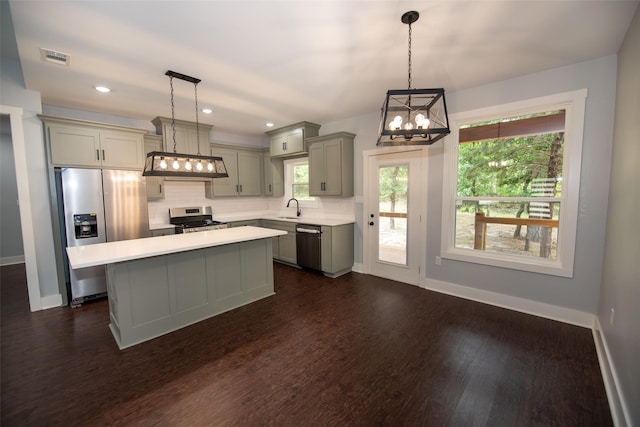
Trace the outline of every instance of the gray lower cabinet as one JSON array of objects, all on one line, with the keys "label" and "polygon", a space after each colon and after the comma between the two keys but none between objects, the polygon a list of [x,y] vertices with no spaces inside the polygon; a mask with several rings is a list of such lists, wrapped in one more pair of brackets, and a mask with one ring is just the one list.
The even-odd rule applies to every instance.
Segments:
[{"label": "gray lower cabinet", "polygon": [[112,264],[106,268],[111,331],[120,349],[143,342],[221,313],[274,294],[272,252],[271,240],[267,238],[243,242]]},{"label": "gray lower cabinet", "polygon": [[321,226],[322,233],[321,238],[322,243],[321,250],[321,269],[324,274],[330,277],[335,277],[348,272],[352,269],[354,262],[354,224],[346,224],[337,226]]},{"label": "gray lower cabinet", "polygon": [[283,221],[262,220],[262,227],[280,230],[288,232],[286,235],[278,236],[272,238],[273,248],[273,258],[276,260],[291,264],[297,264],[296,239],[295,223]]},{"label": "gray lower cabinet", "polygon": [[227,223],[230,228],[246,226],[254,226],[258,227],[261,226],[261,221],[258,219],[254,220],[249,220],[235,221],[229,222]]},{"label": "gray lower cabinet", "polygon": [[157,229],[151,230],[151,236],[154,237],[166,235],[171,235],[175,234],[175,227],[169,227],[167,228]]}]

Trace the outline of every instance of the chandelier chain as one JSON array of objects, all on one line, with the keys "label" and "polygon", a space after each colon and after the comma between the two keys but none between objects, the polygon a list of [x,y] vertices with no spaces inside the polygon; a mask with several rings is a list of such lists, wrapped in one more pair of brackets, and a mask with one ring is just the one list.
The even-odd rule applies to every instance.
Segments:
[{"label": "chandelier chain", "polygon": [[409,25],[408,38],[408,88],[410,91],[411,87],[412,80],[411,69],[412,66],[411,49],[412,33],[411,22],[409,22],[408,27]]},{"label": "chandelier chain", "polygon": [[173,78],[173,76],[170,76],[170,81],[171,107],[172,117],[171,124],[173,136],[173,152],[176,153],[176,138],[175,119],[175,115],[174,110],[175,112],[174,99]]},{"label": "chandelier chain", "polygon": [[200,150],[199,130],[198,109],[198,100],[197,87],[197,83],[194,83],[195,99],[195,105],[196,125],[196,130],[197,150],[197,155],[201,155]]}]

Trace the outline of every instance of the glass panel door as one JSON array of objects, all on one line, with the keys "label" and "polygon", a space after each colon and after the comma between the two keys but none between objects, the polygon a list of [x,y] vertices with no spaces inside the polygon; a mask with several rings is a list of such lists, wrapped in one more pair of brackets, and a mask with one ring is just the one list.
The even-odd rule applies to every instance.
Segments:
[{"label": "glass panel door", "polygon": [[409,166],[405,165],[382,166],[378,168],[378,239],[378,260],[396,264],[407,265],[407,241],[408,187],[408,176]]},{"label": "glass panel door", "polygon": [[421,238],[421,207],[423,203],[422,180],[422,158],[424,150],[409,150],[373,155],[369,157],[367,168],[368,173],[367,210],[368,221],[367,240],[368,265],[371,274],[408,283],[418,284],[420,271],[421,245],[426,242]]}]

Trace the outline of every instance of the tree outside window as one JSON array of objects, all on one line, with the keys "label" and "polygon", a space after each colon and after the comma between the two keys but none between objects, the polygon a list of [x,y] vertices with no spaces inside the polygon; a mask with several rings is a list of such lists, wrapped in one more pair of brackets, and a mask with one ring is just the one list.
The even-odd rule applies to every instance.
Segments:
[{"label": "tree outside window", "polygon": [[452,133],[445,139],[444,152],[441,256],[450,259],[567,277],[572,277],[577,226],[583,129],[587,89],[563,93],[458,113],[451,115]]}]

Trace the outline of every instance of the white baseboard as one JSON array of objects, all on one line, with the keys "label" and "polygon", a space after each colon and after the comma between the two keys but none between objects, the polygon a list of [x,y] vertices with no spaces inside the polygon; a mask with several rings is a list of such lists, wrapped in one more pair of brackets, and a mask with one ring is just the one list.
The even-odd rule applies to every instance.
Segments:
[{"label": "white baseboard", "polygon": [[507,295],[436,280],[426,278],[425,288],[430,290],[500,307],[541,317],[559,321],[591,329],[593,328],[594,318],[593,314],[572,309],[534,301]]},{"label": "white baseboard", "polygon": [[614,426],[619,427],[631,426],[631,421],[629,410],[623,395],[618,385],[619,383],[617,372],[611,358],[605,335],[603,334],[599,318],[595,316],[593,328],[593,335],[600,367],[611,412]]},{"label": "white baseboard", "polygon": [[3,266],[17,264],[25,263],[25,259],[23,255],[18,256],[6,257],[0,258],[0,266]]},{"label": "white baseboard", "polygon": [[366,272],[362,263],[354,263],[353,268],[352,266],[352,271],[360,273],[366,274]]},{"label": "white baseboard", "polygon": [[54,295],[46,296],[41,298],[42,308],[42,309],[46,309],[50,308],[59,307],[63,305],[62,295],[60,294],[56,294]]}]

